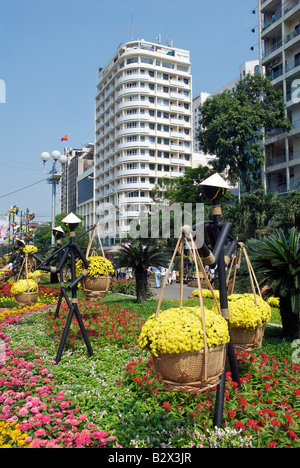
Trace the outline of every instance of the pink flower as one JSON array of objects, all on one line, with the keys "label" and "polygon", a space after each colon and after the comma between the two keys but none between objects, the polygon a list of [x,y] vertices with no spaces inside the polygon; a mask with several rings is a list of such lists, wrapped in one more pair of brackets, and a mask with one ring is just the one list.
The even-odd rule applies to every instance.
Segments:
[{"label": "pink flower", "polygon": [[39,429],[34,433],[37,438],[40,437],[44,436],[46,432],[45,429]]},{"label": "pink flower", "polygon": [[71,402],[65,401],[63,401],[60,405],[60,407],[61,409],[65,409],[69,407],[70,403]]},{"label": "pink flower", "polygon": [[93,437],[93,438],[98,439],[102,439],[108,436],[109,435],[105,432],[101,431],[96,431],[98,432],[94,432]]}]

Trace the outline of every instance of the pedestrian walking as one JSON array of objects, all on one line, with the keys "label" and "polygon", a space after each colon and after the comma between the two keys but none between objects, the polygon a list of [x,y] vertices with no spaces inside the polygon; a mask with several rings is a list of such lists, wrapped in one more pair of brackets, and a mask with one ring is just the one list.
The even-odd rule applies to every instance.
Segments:
[{"label": "pedestrian walking", "polygon": [[159,288],[160,286],[160,278],[161,274],[159,269],[155,267],[152,267],[152,272],[154,273],[156,288]]}]

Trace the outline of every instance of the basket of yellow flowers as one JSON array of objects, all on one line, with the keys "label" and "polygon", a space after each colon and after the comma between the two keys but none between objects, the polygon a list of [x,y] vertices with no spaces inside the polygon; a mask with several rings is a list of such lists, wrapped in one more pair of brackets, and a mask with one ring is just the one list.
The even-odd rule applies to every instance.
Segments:
[{"label": "basket of yellow flowers", "polygon": [[[82,281],[83,293],[86,299],[97,299],[104,298],[107,293],[109,289],[110,283],[110,274],[113,274],[113,267],[110,261],[104,257],[100,256],[92,256],[87,257],[89,264],[87,275]],[[82,273],[84,269],[84,265],[82,260],[79,260],[76,264],[76,275],[78,276]]]},{"label": "basket of yellow flowers", "polygon": [[[98,256],[94,248],[90,256],[89,253],[97,227],[95,227],[87,249],[86,255],[89,265],[86,274],[81,283],[82,283],[83,294],[87,300],[96,300],[104,298],[109,289],[110,283],[110,275],[112,275],[114,270],[112,264],[105,256],[99,234],[98,233],[98,238],[103,256]],[[85,269],[82,259],[76,263],[76,276],[78,277]]]},{"label": "basket of yellow flowers", "polygon": [[[240,349],[245,351],[249,351],[261,348],[265,330],[265,326],[271,317],[271,307],[267,302],[263,300],[262,296],[256,276],[245,247],[243,243],[239,243],[237,247],[235,256],[233,258],[227,281],[229,283],[230,272],[233,264],[235,264],[231,293],[228,297],[228,304],[230,319],[230,329],[232,341],[235,349]],[[244,255],[248,270],[252,293],[239,294],[234,294],[234,287],[237,269],[240,265],[242,252]],[[258,294],[256,293],[257,288]]]},{"label": "basket of yellow flowers", "polygon": [[32,279],[22,279],[17,281],[12,285],[11,292],[14,296],[15,302],[20,306],[29,306],[33,305],[37,302],[39,295],[38,286],[36,282]]},{"label": "basket of yellow flowers", "polygon": [[262,345],[266,323],[271,319],[271,306],[258,295],[249,294],[233,294],[228,297],[228,304],[230,316],[230,328],[233,345],[237,349],[250,350],[259,349]]},{"label": "basket of yellow flowers", "polygon": [[[144,324],[139,337],[139,347],[152,353],[154,367],[158,377],[162,380],[166,391],[191,392],[199,393],[218,384],[225,367],[226,351],[226,345],[230,340],[227,321],[222,317],[217,302],[217,311],[211,311],[204,307],[202,294],[199,294],[200,307],[182,307],[182,287],[180,295],[180,307],[164,310],[160,310],[164,289],[167,282],[171,267],[178,249],[181,243],[181,256],[183,260],[184,242],[186,242],[194,257],[198,277],[199,278],[198,262],[203,274],[204,268],[195,246],[192,235],[189,242],[183,235],[178,242],[166,276],[156,313],[150,317]],[[207,284],[211,287],[208,277],[204,274]],[[201,285],[198,279],[198,286],[201,292]],[[183,279],[183,271],[181,267],[181,279]]]}]

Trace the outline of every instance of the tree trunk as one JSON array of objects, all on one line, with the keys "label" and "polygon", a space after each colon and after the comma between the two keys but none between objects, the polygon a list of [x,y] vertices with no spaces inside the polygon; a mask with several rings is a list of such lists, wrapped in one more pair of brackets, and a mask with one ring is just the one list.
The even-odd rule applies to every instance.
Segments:
[{"label": "tree trunk", "polygon": [[136,288],[137,302],[142,302],[147,301],[147,270],[141,269],[136,269],[135,275],[136,277]]},{"label": "tree trunk", "polygon": [[280,312],[282,321],[283,331],[283,337],[287,339],[293,339],[300,338],[300,330],[299,313],[293,313],[292,310],[290,296],[280,297]]}]

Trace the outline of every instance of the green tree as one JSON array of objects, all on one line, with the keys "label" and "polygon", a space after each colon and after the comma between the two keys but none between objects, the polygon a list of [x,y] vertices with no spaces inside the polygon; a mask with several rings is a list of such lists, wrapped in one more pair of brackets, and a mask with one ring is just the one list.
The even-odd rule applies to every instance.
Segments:
[{"label": "green tree", "polygon": [[[45,225],[38,228],[35,233],[34,244],[38,249],[40,253],[43,253],[43,258],[46,258],[51,251],[51,241],[52,231],[51,222]],[[69,240],[68,230],[65,225],[62,221],[68,214],[63,213],[55,216],[55,227],[60,227],[64,230],[65,234],[61,240],[61,245],[68,244]],[[89,235],[87,234],[78,239],[77,243],[82,249],[86,249],[89,241]],[[77,236],[84,233],[85,229],[81,222],[75,231],[76,235]],[[80,216],[77,217],[83,221],[83,218]]]},{"label": "green tree", "polygon": [[214,170],[220,173],[226,172],[231,183],[235,185],[240,179],[247,192],[261,185],[261,169],[264,162],[263,143],[263,136],[262,127],[267,130],[278,128],[289,130],[291,125],[285,114],[285,104],[280,90],[275,90],[269,79],[260,74],[252,75],[248,74],[244,79],[239,81],[234,91],[225,91],[206,100],[200,107],[200,128],[198,136],[202,150],[207,154],[217,155],[216,159],[211,163]]},{"label": "green tree", "polygon": [[150,266],[157,267],[167,265],[167,260],[160,246],[151,240],[148,241],[139,239],[135,239],[130,242],[130,245],[124,245],[120,246],[119,250],[114,259],[114,264],[119,268],[125,267],[125,268],[129,267],[134,268],[136,280],[136,290],[137,302],[142,302],[147,300],[147,268]]},{"label": "green tree", "polygon": [[251,262],[256,274],[261,287],[268,286],[272,295],[280,298],[280,311],[282,320],[283,332],[283,337],[291,339],[300,336],[299,318],[300,306],[300,234],[294,226],[290,231],[288,239],[286,237],[282,229],[277,230],[275,234],[267,237],[262,240],[251,240],[248,244],[248,251]]},{"label": "green tree", "polygon": [[294,190],[296,191],[289,192],[287,196],[281,199],[281,204],[277,214],[278,223],[280,227],[285,231],[283,232],[288,232],[295,225],[299,230],[300,224],[300,190]]},{"label": "green tree", "polygon": [[251,238],[261,238],[273,232],[278,226],[278,213],[282,208],[282,202],[276,194],[272,193],[266,193],[262,188],[253,193],[247,193],[242,196],[240,200],[236,197],[231,199],[230,203],[223,204],[223,220],[232,223],[232,234],[240,239],[240,241],[245,241]]},{"label": "green tree", "polygon": [[159,179],[152,192],[153,201],[161,203],[168,199],[170,204],[175,203],[203,203],[207,201],[202,194],[202,190],[199,184],[214,173],[211,169],[205,166],[200,166],[197,168],[188,168],[184,175],[175,179],[165,178]]}]

